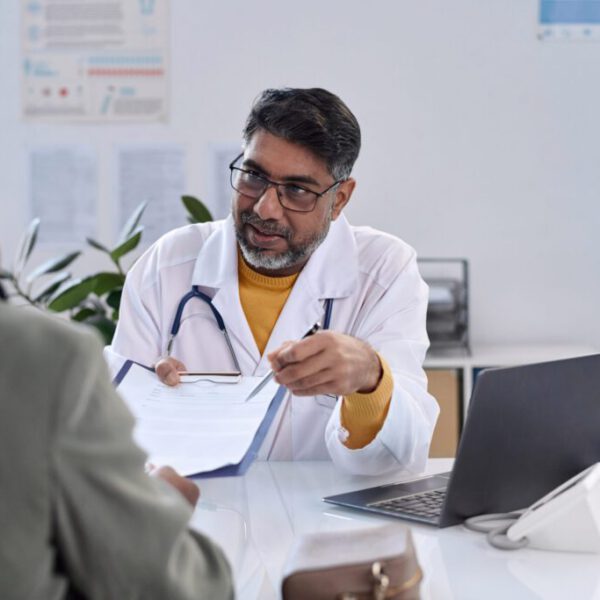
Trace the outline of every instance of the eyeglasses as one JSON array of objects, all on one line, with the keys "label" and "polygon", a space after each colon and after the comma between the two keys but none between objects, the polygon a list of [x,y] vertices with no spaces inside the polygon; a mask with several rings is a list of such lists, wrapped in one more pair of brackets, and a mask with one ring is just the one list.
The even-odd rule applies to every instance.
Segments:
[{"label": "eyeglasses", "polygon": [[317,200],[343,181],[341,180],[336,181],[326,189],[319,193],[305,188],[296,184],[276,182],[269,179],[258,173],[234,166],[243,155],[243,153],[234,159],[229,166],[230,172],[230,181],[232,188],[241,194],[255,200],[260,199],[271,185],[276,189],[278,199],[282,207],[288,210],[296,212],[310,212],[314,210]]}]

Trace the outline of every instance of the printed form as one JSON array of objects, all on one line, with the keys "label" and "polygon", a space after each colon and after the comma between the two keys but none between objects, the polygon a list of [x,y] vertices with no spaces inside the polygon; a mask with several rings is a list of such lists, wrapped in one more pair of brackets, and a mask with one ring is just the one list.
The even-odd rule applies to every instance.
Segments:
[{"label": "printed form", "polygon": [[149,455],[149,461],[157,465],[170,465],[183,475],[192,475],[239,463],[247,452],[278,388],[278,384],[272,380],[257,394],[247,401],[247,397],[261,381],[262,377],[241,377],[238,383],[216,383],[205,378],[171,387],[161,383],[153,372],[134,364],[117,389],[136,418],[134,433],[135,440]]}]

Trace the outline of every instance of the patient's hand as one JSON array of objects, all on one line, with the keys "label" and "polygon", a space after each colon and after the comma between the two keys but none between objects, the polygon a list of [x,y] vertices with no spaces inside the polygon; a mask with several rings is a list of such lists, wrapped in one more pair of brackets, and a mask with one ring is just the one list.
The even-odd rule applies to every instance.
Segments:
[{"label": "patient's hand", "polygon": [[184,364],[180,361],[172,357],[166,357],[157,362],[154,367],[156,373],[160,380],[164,383],[171,386],[175,386],[179,384],[180,380],[179,372],[187,370]]},{"label": "patient's hand", "polygon": [[151,467],[148,474],[153,477],[157,477],[162,479],[175,488],[185,499],[194,508],[200,495],[200,490],[194,483],[181,476],[170,466],[162,466],[160,467]]}]

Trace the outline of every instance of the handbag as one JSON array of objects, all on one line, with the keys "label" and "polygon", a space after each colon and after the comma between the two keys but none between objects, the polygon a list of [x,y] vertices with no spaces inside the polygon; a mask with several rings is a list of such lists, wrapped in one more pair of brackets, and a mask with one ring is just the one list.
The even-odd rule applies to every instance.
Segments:
[{"label": "handbag", "polygon": [[423,575],[416,557],[410,529],[400,524],[388,524],[374,528],[347,531],[316,533],[301,536],[290,551],[283,573],[282,588],[282,600],[415,600],[419,598],[419,586]]}]

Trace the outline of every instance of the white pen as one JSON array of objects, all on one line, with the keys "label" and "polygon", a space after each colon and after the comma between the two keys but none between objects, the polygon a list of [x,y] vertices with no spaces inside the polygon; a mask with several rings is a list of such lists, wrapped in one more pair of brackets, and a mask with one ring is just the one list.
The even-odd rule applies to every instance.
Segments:
[{"label": "white pen", "polygon": [[[270,370],[250,393],[247,397],[246,402],[252,398],[262,390],[270,381],[274,377],[275,373],[273,370]],[[314,334],[322,328],[320,322],[316,322],[302,337],[301,339],[304,339]]]}]

